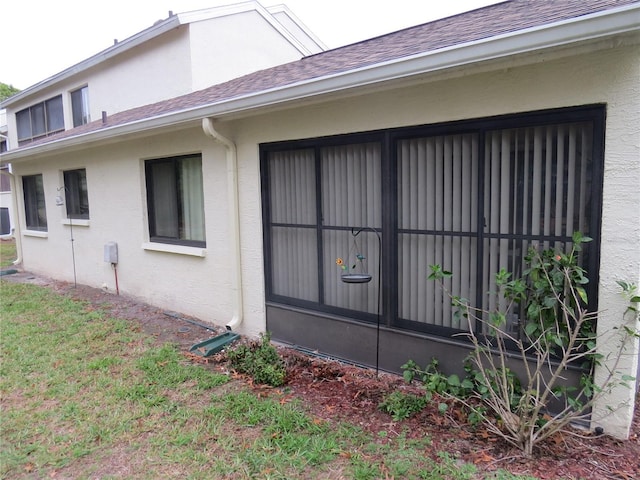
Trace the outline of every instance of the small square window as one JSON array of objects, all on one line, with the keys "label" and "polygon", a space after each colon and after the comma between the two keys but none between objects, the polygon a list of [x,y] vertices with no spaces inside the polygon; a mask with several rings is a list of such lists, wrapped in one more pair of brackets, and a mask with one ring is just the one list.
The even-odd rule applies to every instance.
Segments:
[{"label": "small square window", "polygon": [[78,219],[89,219],[89,208],[87,182],[85,169],[78,169],[63,172],[64,177],[65,197],[66,202],[67,218]]},{"label": "small square window", "polygon": [[43,182],[43,178],[42,174],[23,176],[23,186],[26,228],[30,230],[47,231],[47,221]]},{"label": "small square window", "polygon": [[149,235],[152,242],[168,243],[202,247],[206,246],[205,233],[204,205],[202,171],[202,161],[200,155],[184,156],[145,161],[145,166],[149,228]]}]

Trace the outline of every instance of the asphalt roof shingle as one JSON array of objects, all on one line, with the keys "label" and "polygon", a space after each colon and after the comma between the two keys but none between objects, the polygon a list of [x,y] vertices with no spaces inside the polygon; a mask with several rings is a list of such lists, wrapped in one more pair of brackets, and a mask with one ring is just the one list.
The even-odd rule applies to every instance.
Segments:
[{"label": "asphalt roof shingle", "polygon": [[30,143],[32,146],[149,118],[202,106],[213,104],[238,97],[345,72],[415,55],[463,44],[582,16],[638,2],[637,0],[511,0],[398,31],[306,57],[299,60],[252,73],[208,88],[171,99],[109,115],[105,124],[100,120]]}]

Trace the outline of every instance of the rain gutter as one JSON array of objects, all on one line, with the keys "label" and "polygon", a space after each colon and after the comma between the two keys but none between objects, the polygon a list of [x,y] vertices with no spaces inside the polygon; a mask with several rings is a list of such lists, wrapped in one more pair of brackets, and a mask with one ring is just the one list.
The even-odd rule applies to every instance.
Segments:
[{"label": "rain gutter", "polygon": [[131,134],[198,121],[206,117],[215,117],[220,121],[224,116],[248,114],[257,109],[279,105],[332,93],[345,92],[353,89],[445,70],[481,62],[588,41],[595,40],[640,30],[640,3],[626,6],[541,26],[521,30],[359,68],[293,83],[283,86],[235,97],[212,103],[168,113],[30,147],[20,148],[13,153],[5,152],[8,161],[79,145],[85,146],[90,142],[97,142]]}]

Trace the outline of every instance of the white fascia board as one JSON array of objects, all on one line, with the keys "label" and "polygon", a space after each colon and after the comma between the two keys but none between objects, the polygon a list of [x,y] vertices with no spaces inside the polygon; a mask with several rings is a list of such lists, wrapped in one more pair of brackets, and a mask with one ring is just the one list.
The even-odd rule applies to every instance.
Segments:
[{"label": "white fascia board", "polygon": [[309,55],[313,53],[306,47],[293,35],[266,9],[258,2],[254,0],[244,2],[188,12],[178,14],[181,23],[190,23],[252,11],[256,11],[260,15],[280,34],[298,50],[303,55]]},{"label": "white fascia board", "polygon": [[215,117],[220,119],[227,115],[251,112],[260,108],[284,104],[290,102],[418,75],[555,47],[627,33],[640,31],[640,3],[553,24],[519,31],[425,53],[323,77],[313,79],[205,105],[153,117],[31,147],[22,148],[14,153],[4,152],[7,161],[14,161],[37,154],[69,148],[85,143],[104,140],[127,134],[139,133],[155,129],[197,121],[204,117]]},{"label": "white fascia board", "polygon": [[182,23],[190,23],[220,17],[246,12],[257,9],[259,5],[257,1],[253,0],[249,0],[244,2],[218,6],[179,13],[177,15]]},{"label": "white fascia board", "polygon": [[173,15],[167,19],[157,23],[150,27],[121,41],[91,57],[29,87],[14,95],[0,104],[2,108],[7,107],[31,95],[52,85],[84,71],[133,48],[179,26],[180,22],[177,15]]},{"label": "white fascia board", "polygon": [[314,42],[324,51],[328,49],[327,45],[322,42],[299,18],[284,4],[277,5],[266,7],[266,10],[272,15],[279,13],[282,13],[288,16],[293,22],[297,24],[300,29]]}]

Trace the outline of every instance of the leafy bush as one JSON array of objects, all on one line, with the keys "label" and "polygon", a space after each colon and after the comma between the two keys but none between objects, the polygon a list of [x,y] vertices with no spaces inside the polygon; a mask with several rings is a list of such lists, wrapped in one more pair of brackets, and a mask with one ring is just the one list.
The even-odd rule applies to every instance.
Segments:
[{"label": "leafy bush", "polygon": [[260,339],[241,344],[227,351],[227,356],[230,362],[232,368],[239,372],[249,374],[256,383],[277,386],[284,384],[286,373],[284,363],[275,348],[270,342],[270,333],[260,335]]},{"label": "leafy bush", "polygon": [[401,367],[403,370],[403,376],[406,381],[411,382],[417,377],[422,383],[426,393],[427,400],[431,400],[433,394],[446,395],[465,398],[471,395],[474,389],[474,384],[468,376],[462,379],[458,375],[454,374],[447,376],[438,369],[439,361],[434,357],[430,363],[423,369],[414,361],[410,360]]},{"label": "leafy bush", "polygon": [[[619,345],[609,358],[608,373],[597,386],[593,380],[593,368],[604,359],[598,352],[595,328],[597,313],[588,311],[585,286],[588,282],[585,272],[579,265],[578,258],[582,243],[592,241],[577,232],[573,236],[573,246],[568,253],[547,250],[540,252],[532,248],[525,259],[527,266],[522,278],[512,279],[511,274],[503,269],[496,274],[497,295],[506,300],[506,306],[500,310],[486,311],[470,305],[468,300],[456,296],[445,290],[443,279],[452,275],[437,264],[432,266],[430,278],[439,281],[456,309],[456,315],[468,321],[468,333],[464,333],[473,346],[466,380],[473,384],[470,396],[481,403],[481,407],[467,400],[468,389],[457,390],[463,385],[436,372],[415,370],[408,376],[421,372],[427,388],[458,399],[491,431],[530,456],[536,444],[562,430],[571,423],[587,418],[596,400],[632,378],[616,371],[627,340],[638,333],[633,322],[620,328]],[[570,365],[581,365],[586,371],[578,388],[562,386],[564,372]],[[507,316],[518,306],[523,323],[520,335],[513,335],[505,328]],[[635,285],[618,282],[632,305],[627,311],[637,317],[636,305],[639,299]],[[521,383],[505,365],[514,353],[520,357],[525,371]],[[549,402],[564,399],[564,405],[554,415],[549,412]],[[483,334],[476,334],[474,323],[483,324]],[[499,423],[484,415],[488,410],[499,418]]]},{"label": "leafy bush", "polygon": [[394,391],[386,396],[379,405],[379,409],[386,413],[390,414],[395,421],[406,419],[423,409],[426,405],[428,401],[426,397],[398,391]]}]

